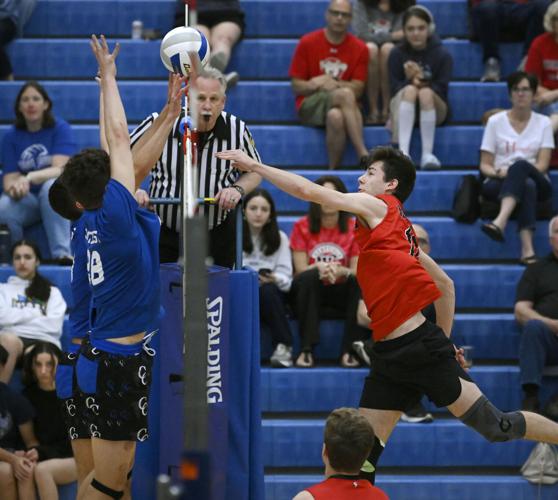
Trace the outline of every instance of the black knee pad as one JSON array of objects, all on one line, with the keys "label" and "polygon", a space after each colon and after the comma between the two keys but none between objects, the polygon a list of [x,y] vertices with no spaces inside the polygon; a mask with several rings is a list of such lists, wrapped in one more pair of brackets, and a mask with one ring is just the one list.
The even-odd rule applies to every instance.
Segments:
[{"label": "black knee pad", "polygon": [[117,500],[121,499],[125,493],[122,491],[116,491],[101,483],[97,480],[94,477],[91,482],[91,486],[110,498]]},{"label": "black knee pad", "polygon": [[524,438],[526,430],[526,424],[524,416],[520,411],[510,412],[503,412],[496,408],[485,396],[481,396],[460,419],[463,423],[477,431],[486,439],[491,442],[503,442],[511,440]]},{"label": "black knee pad", "polygon": [[375,436],[373,446],[369,455],[367,459],[363,464],[359,473],[359,478],[368,480],[373,486],[375,482],[375,477],[376,467],[379,459],[385,447],[385,446],[377,436]]}]

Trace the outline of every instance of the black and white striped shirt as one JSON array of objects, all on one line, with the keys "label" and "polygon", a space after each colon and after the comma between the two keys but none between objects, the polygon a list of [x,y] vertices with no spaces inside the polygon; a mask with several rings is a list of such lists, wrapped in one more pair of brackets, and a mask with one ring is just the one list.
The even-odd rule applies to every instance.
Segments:
[{"label": "black and white striped shirt", "polygon": [[[204,144],[203,149],[198,151],[199,185],[199,197],[215,197],[219,191],[234,184],[241,174],[230,166],[230,162],[215,158],[214,153],[230,149],[241,149],[254,159],[260,162],[260,156],[256,149],[253,138],[244,121],[229,113],[222,112]],[[174,123],[161,156],[151,171],[150,198],[179,198],[181,186],[184,163],[182,144],[182,135],[179,129],[182,114]],[[165,225],[169,228],[178,232],[180,228],[180,207],[176,205],[157,205],[155,210]],[[200,206],[200,212],[208,215],[209,230],[220,224],[227,217],[227,212],[214,205]],[[131,134],[131,141],[132,147],[149,128],[157,117],[158,113],[153,113],[142,122]]]}]

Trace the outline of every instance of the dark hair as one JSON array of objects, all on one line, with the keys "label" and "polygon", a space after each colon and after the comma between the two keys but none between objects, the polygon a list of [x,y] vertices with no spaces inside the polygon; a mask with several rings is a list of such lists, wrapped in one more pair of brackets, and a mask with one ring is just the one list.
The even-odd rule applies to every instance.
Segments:
[{"label": "dark hair", "polygon": [[67,188],[60,177],[51,185],[48,193],[50,206],[60,216],[71,221],[77,220],[82,216],[82,211],[76,207],[74,198],[72,197]]},{"label": "dark hair", "polygon": [[421,5],[413,5],[405,10],[402,20],[402,24],[403,28],[412,17],[416,17],[426,22],[429,27],[434,23],[434,19],[432,15],[428,9]]},{"label": "dark hair", "polygon": [[[45,307],[41,308],[43,315],[46,315],[46,304],[50,297],[52,283],[37,271],[36,271],[34,276],[29,285],[25,290],[26,296],[30,299],[34,299],[45,304]],[[37,245],[31,241],[23,239],[14,243],[11,249],[11,255],[13,261],[15,250],[21,246],[29,246],[33,251],[36,257],[40,262],[41,258],[40,250]]]},{"label": "dark hair", "polygon": [[27,353],[23,356],[22,379],[23,384],[28,387],[37,383],[37,380],[33,368],[34,361],[41,353],[46,353],[50,355],[55,367],[59,360],[61,355],[60,349],[55,345],[49,342],[40,341],[35,343]]},{"label": "dark hair", "polygon": [[[270,214],[268,222],[263,227],[261,233],[262,248],[264,255],[271,255],[279,249],[281,240],[277,220],[277,214],[273,198],[268,191],[262,188],[257,188],[250,192],[243,201],[245,211],[250,200],[258,196],[262,197],[270,204]],[[243,250],[249,254],[253,252],[253,244],[248,223],[244,217],[243,228]]]},{"label": "dark hair", "polygon": [[43,112],[42,128],[47,128],[55,126],[55,120],[52,111],[52,101],[49,96],[44,87],[35,81],[27,81],[21,88],[17,95],[14,106],[15,116],[15,127],[19,129],[27,130],[27,125],[24,117],[19,108],[21,98],[23,93],[30,87],[36,90],[48,104],[47,109]]},{"label": "dark hair", "polygon": [[[390,11],[395,14],[401,13],[411,6],[415,5],[415,0],[390,0]],[[381,0],[364,0],[364,3],[369,6],[377,8]]]},{"label": "dark hair", "polygon": [[339,408],[332,411],[326,421],[324,433],[324,442],[331,467],[337,471],[352,473],[357,473],[368,456],[372,448],[375,435],[372,427],[365,417],[359,414],[355,408]]},{"label": "dark hair", "polygon": [[70,158],[65,167],[61,177],[63,182],[68,189],[71,196],[87,209],[94,209],[101,206],[106,186],[110,178],[110,159],[108,154],[104,151],[100,149],[89,148],[83,150]]},{"label": "dark hair", "polygon": [[511,95],[512,91],[523,79],[527,79],[531,90],[534,94],[537,90],[538,84],[538,79],[536,75],[524,72],[525,71],[517,71],[512,73],[508,76],[507,81],[508,94]]},{"label": "dark hair", "polygon": [[416,179],[416,169],[414,164],[411,159],[399,150],[389,146],[379,146],[370,151],[366,160],[367,167],[376,162],[382,162],[385,181],[388,182],[394,179],[398,179],[398,186],[392,194],[398,198],[403,203],[409,196],[412,193]]},{"label": "dark hair", "polygon": [[[311,202],[309,206],[308,214],[310,229],[311,233],[316,234],[320,232],[321,228],[321,207],[318,203]],[[323,175],[316,180],[315,183],[322,186],[327,183],[330,183],[334,185],[336,191],[343,193],[347,193],[347,189],[340,177],[333,175]],[[346,233],[348,230],[348,222],[352,216],[352,215],[347,212],[340,211],[339,213],[338,226],[341,233]]]},{"label": "dark hair", "polygon": [[0,367],[3,367],[6,363],[8,359],[9,355],[9,354],[5,347],[0,344]]}]

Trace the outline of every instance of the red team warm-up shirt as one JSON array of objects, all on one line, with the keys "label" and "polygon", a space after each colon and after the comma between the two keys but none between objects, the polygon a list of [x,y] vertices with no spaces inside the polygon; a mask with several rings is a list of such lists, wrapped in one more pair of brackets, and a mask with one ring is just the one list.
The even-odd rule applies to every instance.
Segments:
[{"label": "red team warm-up shirt", "polygon": [[358,246],[355,240],[354,228],[355,224],[354,218],[348,221],[347,233],[342,233],[337,226],[334,228],[321,228],[320,233],[310,233],[309,220],[306,216],[297,221],[293,228],[290,240],[290,245],[292,250],[305,252],[308,257],[308,264],[311,265],[316,262],[337,262],[348,268],[351,258],[358,255]]},{"label": "red team warm-up shirt", "polygon": [[372,230],[357,223],[356,237],[360,250],[357,272],[357,278],[368,313],[371,320],[370,326],[373,332],[373,337],[377,341],[382,339],[415,314],[439,298],[441,294],[430,276],[418,260],[419,248],[412,225],[405,215],[398,199],[392,195],[377,195],[388,207],[385,219]]},{"label": "red team warm-up shirt", "polygon": [[558,45],[555,41],[552,34],[546,33],[534,39],[529,49],[525,69],[526,72],[534,74],[537,76],[541,85],[548,89],[553,90],[558,89]]},{"label": "red team warm-up shirt", "polygon": [[330,478],[305,490],[311,493],[315,500],[389,500],[388,496],[381,490],[375,486],[371,485],[369,481],[362,479],[357,479],[353,480],[336,478]]},{"label": "red team warm-up shirt", "polygon": [[[348,32],[341,44],[335,45],[327,40],[324,29],[320,29],[303,36],[296,48],[289,71],[289,77],[305,80],[324,74],[328,74],[337,80],[349,81],[354,80],[366,81],[367,77],[368,55],[368,50],[364,42]],[[297,95],[296,100],[296,108],[299,109],[304,99],[303,95]]]}]

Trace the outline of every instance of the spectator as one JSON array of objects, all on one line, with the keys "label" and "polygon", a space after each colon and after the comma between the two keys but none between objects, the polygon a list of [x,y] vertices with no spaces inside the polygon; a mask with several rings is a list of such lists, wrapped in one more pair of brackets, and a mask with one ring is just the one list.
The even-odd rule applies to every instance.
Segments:
[{"label": "spectator", "polygon": [[520,379],[524,395],[522,410],[538,412],[540,406],[538,394],[543,372],[544,366],[548,364],[554,365],[558,364],[558,215],[549,222],[549,233],[551,252],[548,256],[532,265],[525,270],[518,285],[514,312],[516,319],[522,327],[522,334],[520,338],[519,360],[520,368]]},{"label": "spectator", "polygon": [[293,90],[296,96],[296,105],[301,121],[304,125],[321,127],[325,126],[329,168],[334,169],[340,165],[347,135],[352,143],[359,158],[365,157],[368,152],[363,140],[363,120],[359,105],[359,100],[363,93],[367,76],[368,52],[365,43],[348,32],[352,14],[351,3],[347,0],[331,0],[326,13],[326,27],[304,35],[297,46],[289,70]]},{"label": "spectator", "polygon": [[537,37],[532,43],[529,49],[525,69],[526,72],[536,75],[539,81],[539,85],[534,99],[536,104],[535,110],[550,117],[554,134],[558,131],[558,3],[551,3],[546,12],[544,19],[544,27],[547,32]]},{"label": "spectator", "polygon": [[[238,0],[202,0],[197,3],[197,23],[195,27],[205,35],[210,45],[211,50],[210,65],[224,73],[230,60],[232,48],[241,38],[245,29],[244,14]],[[185,12],[183,0],[179,0],[175,26],[185,26],[184,17]],[[231,72],[225,75],[228,90],[239,81],[239,73]]]},{"label": "spectator", "polygon": [[[420,400],[417,403],[405,411],[401,416],[401,421],[412,423],[428,423],[433,421],[433,417],[431,413],[427,411]],[[365,363],[369,366],[371,365],[371,351],[373,343],[372,337],[364,341],[355,341],[353,344],[353,349]],[[431,247],[428,233],[423,226],[415,223],[413,226],[420,250],[426,254],[430,254]],[[369,318],[364,301],[360,299],[357,314],[357,321],[360,326],[369,329],[370,318]],[[432,303],[421,311],[428,321],[436,324],[436,312],[433,304]]]},{"label": "spectator", "polygon": [[375,436],[374,431],[366,418],[360,415],[356,409],[348,408],[339,408],[332,411],[326,420],[322,450],[322,457],[325,467],[325,480],[317,485],[307,488],[296,495],[293,500],[328,500],[332,499],[377,500],[388,500],[388,496],[381,490],[373,485],[367,480],[358,478],[360,469],[370,453]]},{"label": "spectator", "polygon": [[413,6],[406,10],[403,16],[403,25],[404,37],[402,43],[393,49],[388,61],[392,100],[390,106],[393,137],[393,142],[399,143],[399,147],[404,154],[409,155],[411,138],[414,125],[417,106],[421,112],[419,120],[422,149],[420,166],[425,169],[437,169],[441,166],[439,160],[433,154],[435,127],[443,123],[448,116],[448,85],[452,75],[453,61],[451,56],[441,43],[435,32],[434,20],[429,10],[422,6]]},{"label": "spectator", "polygon": [[[348,213],[311,203],[308,214],[295,223],[290,239],[293,258],[295,275],[292,288],[292,296],[295,312],[298,319],[301,338],[301,352],[296,361],[296,366],[308,368],[314,366],[313,348],[319,341],[319,323],[321,317],[330,316],[345,319],[345,328],[342,343],[341,365],[345,367],[354,367],[360,365],[352,352],[352,342],[361,338],[361,331],[356,322],[356,315],[360,292],[355,276],[358,257],[358,248],[354,236],[354,221]],[[342,180],[337,176],[327,175],[315,180],[316,184],[341,192],[346,193],[346,188]]]},{"label": "spectator", "polygon": [[484,67],[484,71],[481,81],[486,82],[495,82],[500,80],[501,74],[501,69],[499,49],[499,42],[502,38],[515,41],[523,41],[523,56],[526,56],[532,41],[543,32],[543,17],[550,0],[469,0],[473,33],[473,37],[478,38],[482,47]]},{"label": "spectator", "polygon": [[61,264],[70,265],[69,232],[69,223],[53,211],[48,202],[48,192],[52,184],[62,171],[70,155],[76,152],[70,125],[52,114],[52,101],[42,86],[36,82],[26,82],[18,93],[15,104],[16,123],[6,134],[3,141],[1,158],[4,170],[3,185],[3,193],[0,199],[0,224],[7,224],[11,233],[12,242],[23,239],[23,229],[42,220],[46,233],[51,256]]},{"label": "spectator", "polygon": [[292,367],[292,334],[287,317],[286,306],[286,294],[290,289],[292,281],[292,258],[289,246],[289,240],[285,233],[278,228],[276,211],[273,199],[267,190],[258,188],[248,194],[244,202],[244,228],[243,235],[244,265],[257,271],[259,279],[260,322],[268,328],[271,333],[272,342],[274,350],[270,360],[272,367]]},{"label": "spectator", "polygon": [[[0,381],[0,488],[2,500],[35,500],[35,494],[33,478],[34,470],[38,456],[34,448],[38,443],[34,435],[32,420],[33,416],[33,408],[27,400],[4,383]],[[5,348],[0,345],[0,371],[3,370],[8,359],[8,353]]]},{"label": "spectator", "polygon": [[10,59],[6,51],[6,46],[18,36],[22,36],[23,27],[31,15],[35,7],[37,0],[0,0],[0,80],[14,80],[13,71]]},{"label": "spectator", "polygon": [[56,394],[55,381],[55,374],[61,354],[60,350],[51,343],[39,342],[33,346],[25,360],[23,368],[23,380],[25,387],[23,394],[33,406],[35,413],[33,421],[34,432],[39,444],[35,448],[38,454],[38,462],[34,469],[34,477],[38,493],[41,500],[58,500],[57,486],[68,484],[77,480],[76,462],[72,455],[72,450],[64,422],[61,406]]},{"label": "spectator", "polygon": [[59,289],[54,286],[37,271],[40,261],[40,254],[36,245],[30,241],[20,240],[12,248],[12,258],[16,276],[11,276],[6,283],[0,284],[0,343],[10,354],[0,375],[0,381],[8,383],[11,377],[17,360],[27,353],[31,346],[39,341],[49,342],[60,349],[60,340],[66,308],[66,304]]},{"label": "spectator", "polygon": [[533,246],[533,234],[536,227],[536,211],[537,201],[549,200],[552,195],[552,187],[547,173],[554,141],[550,119],[532,111],[533,98],[537,90],[537,78],[524,72],[516,72],[509,76],[507,84],[512,106],[510,110],[500,112],[490,117],[484,131],[481,149],[480,170],[484,178],[481,191],[483,197],[493,201],[500,200],[500,208],[496,218],[482,226],[482,231],[495,241],[504,242],[504,231],[511,215],[517,207],[517,222],[521,245],[520,263],[526,265],[534,262],[536,258]]},{"label": "spectator", "polygon": [[[415,0],[358,0],[355,4],[355,9],[353,19],[353,28],[357,36],[366,42],[369,55],[366,89],[369,107],[369,113],[366,119],[367,124],[385,123],[389,116],[390,88],[389,89],[388,57],[396,42],[400,41],[403,37],[402,21],[403,13],[410,5],[414,5]],[[382,107],[378,107],[380,94]]]},{"label": "spectator", "polygon": [[[235,116],[224,111],[226,84],[222,74],[216,69],[206,68],[197,79],[198,103],[198,141],[199,197],[215,197],[216,205],[200,207],[200,211],[208,217],[209,239],[209,252],[215,264],[232,268],[234,263],[235,217],[228,216],[244,195],[253,190],[261,181],[260,175],[250,173],[241,174],[227,163],[219,160],[213,155],[217,152],[233,148],[242,149],[256,160],[260,158],[251,135],[245,123]],[[168,100],[160,114],[154,113],[144,120],[131,134],[132,150],[137,180],[142,180],[152,171],[153,178],[149,188],[151,197],[179,197],[184,156],[182,150],[179,126],[182,116],[180,78],[171,75],[169,82]],[[176,262],[179,254],[179,233],[180,227],[179,206],[156,206],[156,210],[162,221],[159,250],[161,262]]]}]

